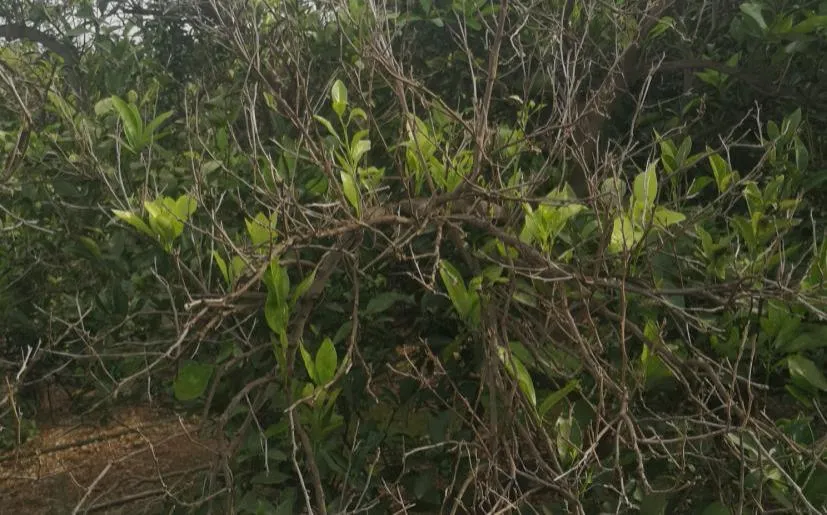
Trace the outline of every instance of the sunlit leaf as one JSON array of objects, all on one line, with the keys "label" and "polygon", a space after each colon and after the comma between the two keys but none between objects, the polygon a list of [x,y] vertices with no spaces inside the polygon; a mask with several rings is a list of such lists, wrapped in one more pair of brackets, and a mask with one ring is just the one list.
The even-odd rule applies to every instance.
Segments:
[{"label": "sunlit leaf", "polygon": [[319,384],[318,377],[316,371],[315,364],[313,358],[310,354],[305,347],[301,341],[299,345],[301,355],[307,372],[312,381],[316,384]]},{"label": "sunlit leaf", "polygon": [[113,213],[116,217],[132,226],[134,228],[152,238],[156,238],[156,235],[144,221],[137,215],[129,211],[113,210]]},{"label": "sunlit leaf", "polygon": [[658,185],[656,169],[657,169],[657,160],[648,166],[645,172],[637,175],[634,180],[633,193],[635,198],[643,203],[647,210],[653,206],[658,192]]},{"label": "sunlit leaf", "polygon": [[225,261],[219,254],[217,251],[213,251],[212,254],[213,258],[221,273],[226,283],[230,286],[232,285],[230,274]]},{"label": "sunlit leaf", "polygon": [[339,117],[343,116],[348,102],[348,97],[347,90],[343,82],[337,79],[334,83],[331,90],[331,101],[333,109]]},{"label": "sunlit leaf", "polygon": [[330,338],[326,338],[322,343],[317,352],[315,361],[316,381],[319,386],[323,385],[330,381],[335,375],[337,364],[337,353],[334,345]]},{"label": "sunlit leaf", "polygon": [[358,216],[361,212],[358,186],[352,175],[344,171],[343,170],[340,174],[342,181],[343,193],[348,201],[355,210]]},{"label": "sunlit leaf", "polygon": [[685,220],[687,218],[682,213],[676,212],[662,207],[658,207],[655,209],[653,223],[660,228],[665,228]]}]

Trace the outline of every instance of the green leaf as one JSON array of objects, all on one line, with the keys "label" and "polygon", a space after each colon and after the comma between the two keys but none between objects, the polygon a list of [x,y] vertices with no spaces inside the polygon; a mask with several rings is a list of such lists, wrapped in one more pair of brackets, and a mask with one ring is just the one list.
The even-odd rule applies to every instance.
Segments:
[{"label": "green leaf", "polygon": [[144,130],[144,137],[148,138],[152,137],[158,128],[162,123],[168,119],[173,115],[173,111],[169,111],[159,115],[147,124]]},{"label": "green leaf", "polygon": [[797,130],[800,124],[802,117],[802,113],[800,108],[797,108],[795,111],[785,118],[782,124],[781,131],[782,136],[788,136],[794,134]]},{"label": "green leaf", "polygon": [[357,216],[360,214],[360,206],[358,186],[352,175],[344,171],[343,170],[340,174],[342,181],[343,192],[346,198],[353,208],[355,209]]},{"label": "green leaf", "polygon": [[577,455],[580,449],[582,438],[579,432],[579,428],[578,423],[573,416],[560,416],[555,423],[555,428],[557,432],[556,439],[556,444],[559,457],[565,464],[569,464]]},{"label": "green leaf", "polygon": [[653,223],[658,227],[663,228],[679,223],[685,220],[687,218],[681,213],[677,212],[661,207],[656,207],[654,214],[654,219]]},{"label": "green leaf", "polygon": [[175,202],[174,207],[172,210],[175,215],[181,220],[188,220],[192,214],[196,211],[197,207],[196,200],[190,196],[186,195],[181,195]]},{"label": "green leaf", "polygon": [[531,376],[521,361],[516,356],[511,353],[507,352],[505,347],[499,347],[498,352],[500,358],[509,374],[517,380],[520,389],[532,406],[536,406],[536,395]]},{"label": "green leaf", "polygon": [[134,152],[139,152],[143,144],[143,124],[138,112],[137,107],[133,104],[128,104],[123,100],[116,96],[112,96],[111,100],[121,119],[124,128],[124,132],[128,143]]},{"label": "green leaf", "polygon": [[755,21],[762,30],[766,31],[767,27],[767,24],[763,17],[762,12],[762,7],[760,4],[752,3],[744,3],[740,5],[740,10],[746,15]]},{"label": "green leaf", "polygon": [[812,386],[823,391],[827,391],[827,380],[816,364],[812,361],[799,354],[788,356],[787,363],[791,376],[802,379]]},{"label": "green leaf", "polygon": [[113,102],[111,97],[107,97],[97,102],[94,107],[94,111],[97,116],[102,116],[112,111],[113,107]]},{"label": "green leaf", "polygon": [[363,120],[367,120],[367,116],[366,112],[362,109],[357,107],[355,107],[350,110],[348,118],[348,125],[356,118],[360,118]]},{"label": "green leaf", "polygon": [[97,243],[91,238],[85,236],[81,236],[78,238],[81,243],[87,250],[91,254],[98,259],[102,259],[103,256]]},{"label": "green leaf", "polygon": [[653,206],[658,192],[658,185],[656,169],[657,169],[657,160],[648,166],[646,171],[636,176],[634,181],[633,192],[635,199],[642,202],[647,210]]},{"label": "green leaf", "polygon": [[667,16],[658,20],[656,24],[650,31],[648,35],[648,39],[655,39],[662,35],[667,29],[674,27],[675,21],[672,17]]},{"label": "green leaf", "polygon": [[631,219],[627,216],[623,215],[614,219],[613,225],[613,229],[608,249],[613,253],[617,253],[625,250],[630,249],[642,239],[644,233],[635,227]]},{"label": "green leaf", "polygon": [[334,83],[331,92],[331,100],[333,109],[339,117],[342,117],[347,106],[348,98],[347,90],[344,84],[341,80],[337,79]]},{"label": "green leaf", "polygon": [[269,218],[262,213],[258,213],[254,218],[245,220],[247,231],[254,248],[259,248],[270,243],[276,234],[277,213],[273,213]]},{"label": "green leaf", "polygon": [[201,396],[206,389],[213,372],[214,366],[209,364],[194,362],[186,362],[179,370],[176,378],[174,381],[174,394],[177,399],[181,401],[187,401],[195,399]]},{"label": "green leaf", "polygon": [[154,239],[158,237],[143,220],[137,215],[129,211],[113,210],[113,213],[116,217],[132,226],[132,227]]},{"label": "green leaf", "polygon": [[715,179],[718,186],[719,193],[723,193],[727,189],[732,175],[731,170],[728,164],[721,156],[716,153],[710,153],[708,160],[712,168]]},{"label": "green leaf", "polygon": [[538,410],[539,415],[542,417],[550,410],[573,391],[578,389],[580,385],[578,379],[574,379],[567,382],[567,384],[562,388],[549,394],[541,404]]},{"label": "green leaf", "polygon": [[471,296],[467,290],[461,276],[456,268],[449,262],[445,260],[441,260],[439,264],[440,274],[449,296],[457,311],[461,318],[466,319],[470,317],[473,306]]},{"label": "green leaf", "polygon": [[286,331],[289,317],[289,309],[285,302],[273,291],[269,291],[265,303],[265,318],[269,328],[278,336]]},{"label": "green leaf", "polygon": [[820,28],[827,28],[827,15],[810,15],[803,21],[794,26],[791,30],[791,32],[799,34],[806,34],[814,31]]},{"label": "green leaf", "polygon": [[335,129],[333,127],[330,121],[323,117],[318,115],[314,115],[313,118],[324,126],[328,130],[329,134],[333,136],[341,143],[341,140]]},{"label": "green leaf", "polygon": [[290,279],[286,268],[279,265],[278,260],[273,260],[270,265],[271,275],[274,287],[280,301],[285,303],[288,298],[290,290]]},{"label": "green leaf", "polygon": [[300,342],[300,352],[307,372],[312,381],[316,384],[319,384],[318,378],[314,361],[311,355],[304,346],[302,342]]},{"label": "green leaf", "polygon": [[247,265],[243,259],[239,256],[233,256],[231,261],[230,272],[230,279],[233,284],[242,274]]},{"label": "green leaf", "polygon": [[794,141],[795,145],[795,156],[796,166],[799,172],[805,172],[809,163],[809,153],[806,147],[800,139],[797,136]]},{"label": "green leaf", "polygon": [[397,292],[384,292],[373,297],[368,303],[364,312],[367,315],[376,315],[382,313],[390,308],[396,303],[402,301],[409,301],[409,296],[401,294]]},{"label": "green leaf", "polygon": [[371,149],[371,144],[370,140],[359,140],[354,146],[351,150],[351,158],[354,165],[358,163],[363,155]]},{"label": "green leaf", "polygon": [[772,141],[777,140],[780,136],[780,130],[777,125],[774,121],[770,120],[767,125],[767,134]]},{"label": "green leaf", "polygon": [[316,274],[316,268],[312,272],[299,283],[293,292],[291,299],[291,305],[295,305],[295,304],[309,289],[312,285],[315,280]]},{"label": "green leaf", "polygon": [[231,278],[225,260],[221,257],[217,251],[212,251],[212,255],[224,279],[228,286],[232,286]]},{"label": "green leaf", "polygon": [[325,338],[317,352],[315,362],[315,366],[317,385],[321,386],[332,380],[335,374],[337,365],[337,353],[334,345],[330,338]]}]

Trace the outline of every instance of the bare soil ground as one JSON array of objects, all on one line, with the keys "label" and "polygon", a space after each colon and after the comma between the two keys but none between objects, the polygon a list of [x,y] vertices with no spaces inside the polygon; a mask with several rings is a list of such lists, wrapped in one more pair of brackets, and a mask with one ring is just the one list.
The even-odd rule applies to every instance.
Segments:
[{"label": "bare soil ground", "polygon": [[0,514],[26,514],[117,513],[146,514],[165,513],[165,502],[187,498],[188,494],[199,489],[201,479],[215,461],[214,443],[196,438],[198,420],[185,419],[169,411],[135,406],[111,410],[105,422],[82,423],[68,416],[61,416],[57,422],[38,422],[38,433],[16,449],[0,454]]}]

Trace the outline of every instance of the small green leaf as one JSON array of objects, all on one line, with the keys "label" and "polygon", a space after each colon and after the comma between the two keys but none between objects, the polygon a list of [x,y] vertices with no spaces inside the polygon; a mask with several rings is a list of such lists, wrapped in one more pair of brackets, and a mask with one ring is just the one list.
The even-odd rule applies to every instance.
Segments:
[{"label": "small green leaf", "polygon": [[174,393],[176,398],[181,401],[187,401],[195,399],[201,396],[206,389],[214,369],[213,365],[209,364],[194,362],[186,362],[179,371],[174,382]]},{"label": "small green leaf", "polygon": [[654,224],[661,228],[665,228],[671,225],[684,221],[687,218],[681,213],[677,212],[661,207],[656,207],[654,214]]},{"label": "small green leaf", "polygon": [[315,366],[317,385],[321,386],[332,380],[335,374],[337,365],[337,353],[335,347],[330,338],[326,338],[322,343],[316,354]]},{"label": "small green leaf", "polygon": [[539,415],[542,417],[550,410],[573,391],[579,388],[579,380],[574,379],[567,382],[567,384],[562,388],[549,394],[541,404],[538,410]]},{"label": "small green leaf", "polygon": [[366,112],[362,109],[357,107],[355,107],[350,110],[348,118],[348,124],[350,124],[354,119],[359,118],[363,120],[367,120],[367,116]]},{"label": "small green leaf", "polygon": [[792,376],[802,379],[812,386],[823,391],[827,391],[827,380],[822,372],[814,362],[798,353],[797,355],[788,356],[787,361],[789,371]]},{"label": "small green leaf", "polygon": [[179,219],[184,221],[189,219],[192,214],[196,211],[197,207],[196,200],[190,196],[186,195],[181,195],[175,202],[173,212]]},{"label": "small green leaf", "polygon": [[794,141],[795,143],[795,156],[796,166],[799,172],[805,172],[809,163],[809,153],[806,147],[800,139],[797,136]]},{"label": "small green leaf", "polygon": [[770,120],[767,125],[767,133],[770,139],[774,141],[778,139],[780,135],[780,130],[777,125],[774,121]]},{"label": "small green leaf", "polygon": [[578,423],[573,416],[560,416],[555,424],[556,434],[556,444],[559,457],[565,464],[569,464],[576,457],[579,452],[582,438],[580,437]]},{"label": "small green leaf", "polygon": [[276,228],[277,214],[273,213],[269,218],[262,213],[258,213],[254,218],[245,220],[247,231],[254,248],[260,248],[270,243],[276,235]]},{"label": "small green leaf", "polygon": [[144,136],[148,138],[152,137],[158,128],[162,123],[168,119],[173,115],[173,111],[169,111],[159,115],[147,124],[144,130]]},{"label": "small green leaf", "polygon": [[143,123],[139,115],[137,108],[134,104],[128,104],[123,100],[116,96],[112,96],[111,100],[121,119],[124,129],[124,133],[131,148],[135,152],[139,152],[143,144]]},{"label": "small green leaf", "polygon": [[116,217],[132,226],[132,227],[154,239],[158,237],[143,220],[137,215],[129,211],[113,210],[113,213]]},{"label": "small green leaf", "polygon": [[269,328],[277,335],[284,333],[286,330],[289,317],[289,308],[278,296],[274,291],[269,291],[265,303],[265,318]]},{"label": "small green leaf", "polygon": [[449,296],[457,311],[461,318],[466,319],[470,317],[473,308],[471,296],[467,290],[461,276],[455,267],[448,261],[443,260],[439,262],[440,274]]},{"label": "small green leaf", "polygon": [[642,202],[647,209],[653,207],[658,191],[658,185],[656,169],[657,169],[657,160],[648,166],[646,171],[637,175],[634,181],[633,190],[634,197],[638,200]]},{"label": "small green leaf", "polygon": [[217,251],[212,251],[212,255],[214,260],[220,271],[224,279],[228,286],[232,286],[231,278],[225,260],[221,257]]},{"label": "small green leaf", "polygon": [[814,31],[820,28],[827,28],[827,15],[809,15],[806,19],[794,26],[791,30],[791,32],[799,34],[806,34]]},{"label": "small green leaf", "polygon": [[324,126],[328,131],[330,135],[334,136],[337,140],[341,142],[339,136],[333,127],[330,121],[323,117],[318,115],[314,115],[313,118]]},{"label": "small green leaf", "polygon": [[231,282],[235,282],[242,274],[247,265],[243,259],[239,256],[233,256],[232,261],[231,259],[230,274]]},{"label": "small green leaf", "polygon": [[674,27],[675,21],[672,17],[667,16],[658,20],[657,24],[651,29],[648,35],[648,39],[655,39],[662,35],[667,29]]},{"label": "small green leaf", "polygon": [[348,98],[347,90],[344,84],[341,80],[337,79],[334,83],[331,92],[331,100],[333,109],[339,117],[342,117],[347,106]]},{"label": "small green leaf", "polygon": [[95,258],[102,259],[103,257],[99,247],[95,241],[91,238],[84,236],[80,236],[79,240],[81,243]]},{"label": "small green leaf", "polygon": [[356,143],[354,147],[351,151],[351,158],[354,165],[358,163],[363,155],[371,149],[371,144],[370,140],[361,140]]},{"label": "small green leaf", "polygon": [[112,97],[107,97],[97,102],[94,107],[94,111],[97,116],[102,116],[112,111],[113,107]]},{"label": "small green leaf", "polygon": [[609,251],[613,253],[617,253],[631,248],[640,241],[643,236],[643,232],[637,229],[634,225],[631,219],[627,216],[623,215],[614,219],[612,232],[609,245]]},{"label": "small green leaf", "polygon": [[320,384],[318,380],[315,366],[314,361],[311,355],[300,341],[300,352],[307,372],[312,381],[316,384]]},{"label": "small green leaf", "polygon": [[315,268],[312,272],[299,283],[293,292],[291,299],[291,305],[295,305],[295,304],[309,289],[312,285],[315,280],[316,274]]},{"label": "small green leaf", "polygon": [[394,292],[384,292],[372,297],[365,309],[364,313],[367,315],[376,315],[382,313],[392,307],[395,303],[403,301],[409,301],[409,296]]},{"label": "small green leaf", "polygon": [[360,214],[360,204],[358,186],[352,175],[344,171],[343,170],[340,174],[342,181],[343,192],[346,198],[353,208],[355,209],[357,216]]},{"label": "small green leaf", "polygon": [[755,21],[758,26],[763,30],[766,31],[767,27],[767,24],[763,17],[762,12],[762,7],[760,4],[752,3],[746,3],[740,4],[740,10],[746,15]]},{"label": "small green leaf", "polygon": [[782,124],[781,132],[782,136],[788,136],[794,134],[797,130],[801,122],[802,118],[802,112],[800,108],[797,108],[795,111],[785,118]]},{"label": "small green leaf", "polygon": [[536,406],[536,395],[531,376],[521,361],[512,353],[508,353],[504,347],[498,347],[499,356],[509,374],[517,380],[520,389],[532,406]]},{"label": "small green leaf", "polygon": [[721,156],[716,153],[711,153],[708,159],[713,171],[714,176],[718,187],[719,193],[723,193],[727,189],[732,175],[731,170],[728,164]]}]

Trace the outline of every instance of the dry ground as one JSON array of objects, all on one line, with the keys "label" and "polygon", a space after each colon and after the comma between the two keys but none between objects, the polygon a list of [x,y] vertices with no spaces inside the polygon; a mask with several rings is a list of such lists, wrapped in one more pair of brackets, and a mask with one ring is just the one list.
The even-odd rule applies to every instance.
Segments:
[{"label": "dry ground", "polygon": [[198,489],[200,480],[212,465],[215,452],[212,442],[197,439],[197,420],[183,418],[169,411],[144,407],[125,407],[110,411],[106,422],[81,423],[63,415],[57,422],[39,421],[37,434],[14,450],[0,454],[0,514],[142,513],[147,514],[164,513],[164,502],[174,498],[181,500],[185,493]]}]

